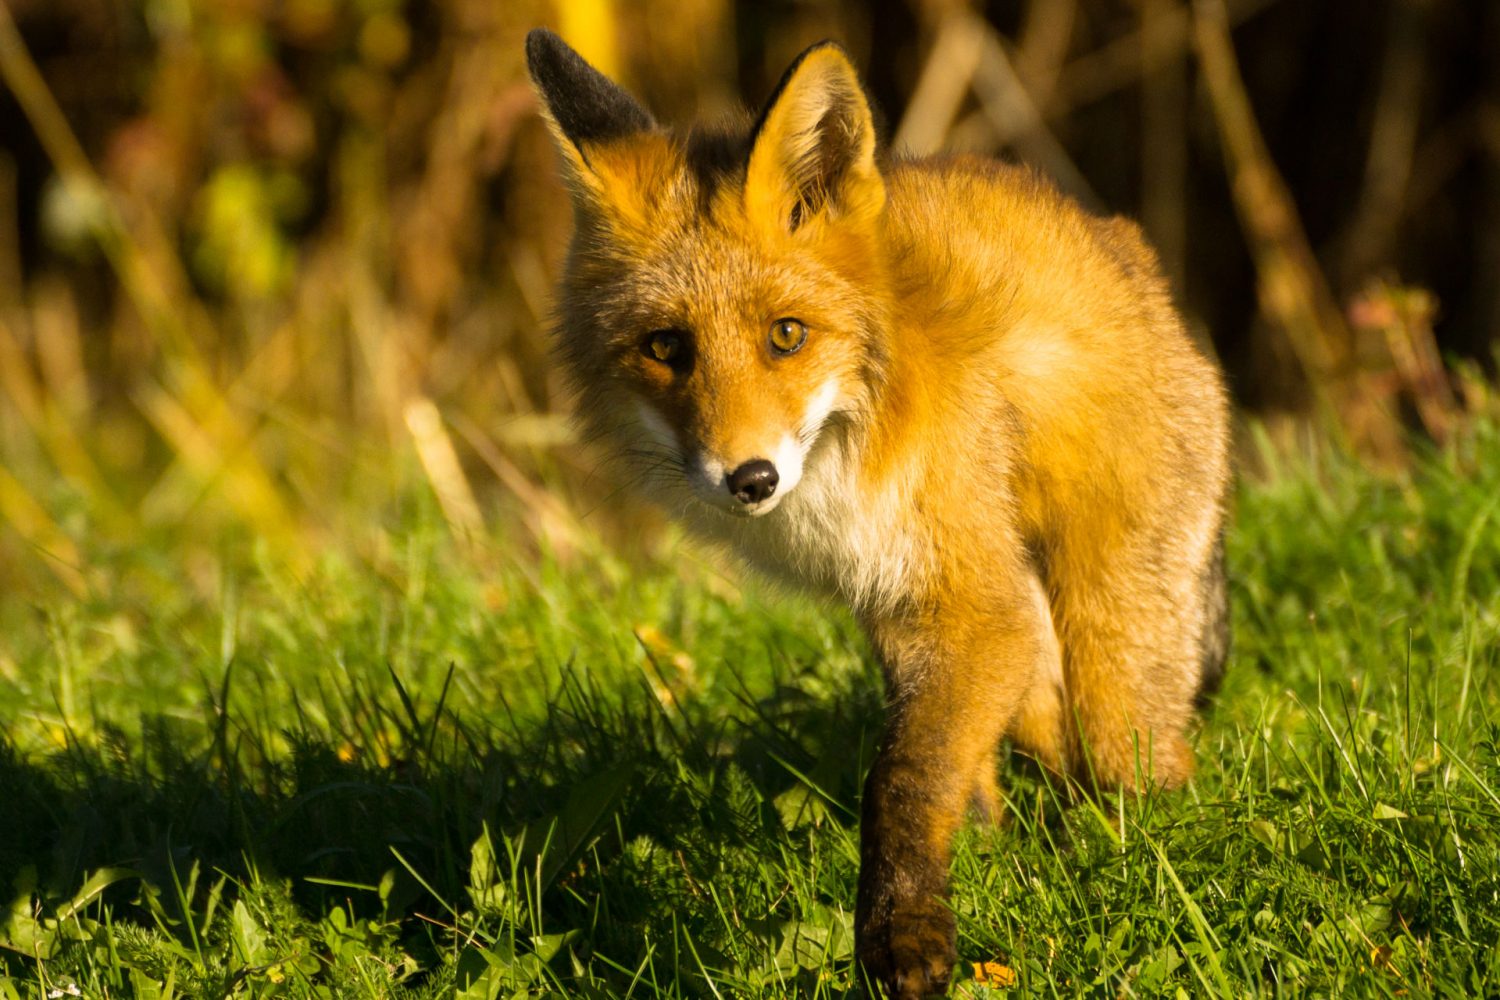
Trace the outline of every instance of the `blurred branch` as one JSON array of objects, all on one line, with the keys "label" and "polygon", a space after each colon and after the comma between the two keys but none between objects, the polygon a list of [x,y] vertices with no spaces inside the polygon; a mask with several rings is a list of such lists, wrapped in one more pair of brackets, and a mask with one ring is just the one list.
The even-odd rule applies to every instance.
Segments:
[{"label": "blurred branch", "polygon": [[1500,105],[1489,103],[1481,106],[1478,116],[1478,131],[1481,144],[1487,151],[1490,158],[1500,163]]},{"label": "blurred branch", "polygon": [[1343,239],[1342,274],[1346,288],[1380,266],[1390,255],[1403,214],[1402,205],[1412,176],[1425,67],[1426,22],[1422,0],[1393,0],[1389,10],[1386,49],[1366,160],[1363,187],[1353,218]]},{"label": "blurred branch", "polygon": [[1393,418],[1365,384],[1356,366],[1353,337],[1307,242],[1293,200],[1266,147],[1243,84],[1229,32],[1228,18],[1222,0],[1194,0],[1195,38],[1203,76],[1214,111],[1236,207],[1256,265],[1261,309],[1283,330],[1317,399],[1330,410],[1355,444],[1381,460],[1394,460],[1403,452],[1399,434]]},{"label": "blurred branch", "polygon": [[981,60],[975,74],[974,88],[982,107],[995,129],[999,143],[1012,145],[1025,158],[1042,167],[1067,191],[1094,211],[1101,211],[1102,203],[1061,143],[1053,135],[1014,69],[1002,38],[987,24],[981,24]]},{"label": "blurred branch", "polygon": [[21,298],[22,278],[21,249],[19,227],[20,210],[17,167],[14,159],[5,150],[0,150],[0,307],[18,304]]},{"label": "blurred branch", "polygon": [[[1413,158],[1414,162],[1402,208],[1407,215],[1417,212],[1439,193],[1464,164],[1481,140],[1479,133],[1481,120],[1486,108],[1481,103],[1475,102],[1456,113],[1434,128],[1430,129]],[[1500,142],[1495,142],[1494,157],[1500,162]],[[1495,117],[1500,125],[1500,115],[1492,111]]]},{"label": "blurred branch", "polygon": [[1157,249],[1165,272],[1179,290],[1185,287],[1188,184],[1188,110],[1185,62],[1181,46],[1174,41],[1174,27],[1184,16],[1184,8],[1175,0],[1137,0],[1140,16],[1140,54],[1142,85],[1141,198],[1142,221]]},{"label": "blurred branch", "polygon": [[1063,188],[1096,211],[1100,205],[1099,198],[1067,152],[1047,126],[1013,66],[1002,38],[989,24],[965,7],[954,5],[940,19],[936,40],[927,56],[916,93],[897,132],[897,144],[919,154],[934,152],[943,145],[964,97],[970,90],[976,95],[997,145],[1013,147],[1022,157],[1050,174]]},{"label": "blurred branch", "polygon": [[963,102],[970,92],[983,50],[983,40],[976,17],[950,16],[943,17],[915,88],[893,140],[893,146],[919,156],[937,152],[941,147]]},{"label": "blurred branch", "polygon": [[[1045,108],[1047,118],[1056,119],[1079,107],[1099,100],[1120,89],[1134,84],[1143,72],[1155,72],[1161,60],[1183,57],[1193,43],[1193,24],[1187,7],[1178,6],[1153,28],[1154,39],[1151,44],[1149,60],[1143,67],[1141,54],[1145,46],[1141,31],[1126,34],[1103,46],[1066,64],[1062,71],[1055,91]],[[1275,4],[1280,0],[1232,0],[1228,3],[1225,17],[1229,25],[1235,26]]]},{"label": "blurred branch", "polygon": [[1076,0],[1033,0],[1027,6],[1017,45],[1016,67],[1035,103],[1044,109],[1050,101],[1068,54],[1078,10]]}]

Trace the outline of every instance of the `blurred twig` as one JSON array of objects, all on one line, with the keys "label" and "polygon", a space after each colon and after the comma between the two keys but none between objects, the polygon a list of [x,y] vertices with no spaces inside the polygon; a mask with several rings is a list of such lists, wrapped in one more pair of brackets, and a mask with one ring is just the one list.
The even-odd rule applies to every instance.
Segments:
[{"label": "blurred twig", "polygon": [[1364,181],[1356,211],[1343,239],[1342,274],[1346,286],[1363,278],[1385,262],[1393,246],[1402,216],[1402,206],[1412,175],[1425,69],[1425,4],[1417,0],[1392,0],[1389,11],[1386,48],[1365,166]]},{"label": "blurred twig", "polygon": [[1398,426],[1383,403],[1370,391],[1357,368],[1352,335],[1309,246],[1290,193],[1267,150],[1244,87],[1229,33],[1228,18],[1222,0],[1194,0],[1195,38],[1203,76],[1216,119],[1237,210],[1256,265],[1261,308],[1286,335],[1312,391],[1356,445],[1377,459],[1394,462],[1403,452]]},{"label": "blurred twig", "polygon": [[982,36],[973,17],[949,16],[942,19],[911,98],[893,140],[894,145],[915,155],[930,155],[940,149],[964,100],[969,94],[983,50]]},{"label": "blurred twig", "polygon": [[983,23],[981,31],[981,58],[975,74],[974,89],[1001,142],[1011,144],[1024,157],[1042,167],[1067,191],[1096,211],[1101,209],[1102,203],[1067,151],[1051,132],[1014,69],[1002,39],[989,25]]},{"label": "blurred twig", "polygon": [[897,144],[905,142],[914,153],[934,152],[946,137],[965,93],[971,90],[976,95],[997,145],[1013,147],[1026,159],[1048,172],[1064,189],[1095,209],[1100,203],[1090,184],[1049,129],[1013,66],[1003,40],[989,24],[964,7],[955,5],[942,16],[934,45],[927,55],[917,92],[897,132]]},{"label": "blurred twig", "polygon": [[1069,51],[1078,8],[1076,0],[1032,0],[1027,6],[1017,45],[1016,68],[1037,106],[1045,109],[1060,77]]},{"label": "blurred twig", "polygon": [[[1135,84],[1143,70],[1150,73],[1158,67],[1159,60],[1182,57],[1193,45],[1193,26],[1190,13],[1186,7],[1178,6],[1153,27],[1154,40],[1150,46],[1150,60],[1143,68],[1141,55],[1144,45],[1141,31],[1126,34],[1105,45],[1071,61],[1064,66],[1054,93],[1044,109],[1048,119],[1056,119],[1081,106],[1095,102],[1120,89]],[[1226,7],[1227,24],[1236,25],[1252,17],[1280,0],[1231,0]]]},{"label": "blurred twig", "polygon": [[1175,0],[1137,0],[1140,16],[1140,52],[1142,81],[1141,202],[1142,222],[1153,240],[1165,271],[1178,289],[1184,288],[1187,240],[1188,166],[1187,130],[1184,125],[1188,118],[1185,62],[1182,47],[1174,42],[1174,26],[1183,16],[1183,7]]},{"label": "blurred twig", "polygon": [[21,296],[21,251],[19,227],[19,203],[18,176],[15,160],[4,151],[0,149],[0,308],[19,303]]}]

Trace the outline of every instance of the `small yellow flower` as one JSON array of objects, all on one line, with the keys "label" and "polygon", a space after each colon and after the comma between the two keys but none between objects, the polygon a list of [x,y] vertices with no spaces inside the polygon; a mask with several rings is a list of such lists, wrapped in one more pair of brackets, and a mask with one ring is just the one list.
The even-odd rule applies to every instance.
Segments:
[{"label": "small yellow flower", "polygon": [[1006,989],[1012,987],[1016,984],[1017,977],[1013,969],[998,962],[972,962],[975,982],[980,985],[998,989]]}]

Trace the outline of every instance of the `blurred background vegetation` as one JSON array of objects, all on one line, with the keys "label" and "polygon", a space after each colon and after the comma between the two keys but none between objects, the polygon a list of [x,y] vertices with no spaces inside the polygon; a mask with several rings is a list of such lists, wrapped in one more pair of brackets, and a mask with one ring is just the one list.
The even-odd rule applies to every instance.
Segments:
[{"label": "blurred background vegetation", "polygon": [[1500,4],[1467,0],[769,0],[430,0],[0,0],[0,593],[89,592],[112,579],[95,570],[110,552],[165,538],[193,584],[212,591],[214,554],[236,547],[294,571],[334,546],[380,567],[395,559],[389,536],[417,487],[479,553],[569,552],[585,536],[643,537],[636,524],[596,513],[610,488],[567,428],[568,405],[546,361],[545,322],[571,215],[523,67],[526,30],[548,24],[670,122],[762,100],[796,52],[825,36],[842,40],[864,72],[898,150],[972,150],[1033,162],[1094,209],[1139,216],[1157,245],[1196,333],[1222,357],[1241,406],[1273,428],[1325,427],[1380,466],[1400,470],[1412,433],[1442,441],[1488,408],[1500,316]]}]

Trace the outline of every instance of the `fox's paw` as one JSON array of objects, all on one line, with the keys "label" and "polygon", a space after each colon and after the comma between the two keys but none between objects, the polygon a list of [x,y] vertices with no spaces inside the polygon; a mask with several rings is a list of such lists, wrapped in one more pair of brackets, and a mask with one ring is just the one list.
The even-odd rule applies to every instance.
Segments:
[{"label": "fox's paw", "polygon": [[926,904],[896,908],[890,914],[888,921],[861,934],[858,951],[860,960],[870,977],[881,985],[890,1000],[913,1000],[945,993],[957,958],[955,947],[956,936],[954,914],[939,900],[935,898]]}]

